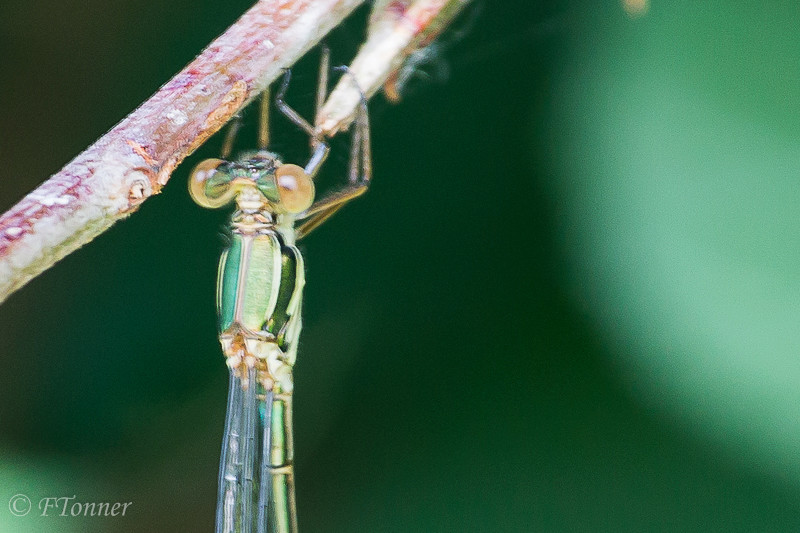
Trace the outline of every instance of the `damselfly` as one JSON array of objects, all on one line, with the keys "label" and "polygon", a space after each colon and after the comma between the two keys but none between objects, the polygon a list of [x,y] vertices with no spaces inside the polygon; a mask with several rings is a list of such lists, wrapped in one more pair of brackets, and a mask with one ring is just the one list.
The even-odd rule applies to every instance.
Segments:
[{"label": "damselfly", "polygon": [[[195,201],[203,207],[216,208],[235,202],[236,209],[230,221],[231,242],[220,258],[217,286],[220,343],[230,371],[229,392],[220,468],[216,523],[216,532],[296,533],[297,521],[294,489],[292,416],[293,371],[301,326],[301,311],[304,276],[303,259],[295,243],[326,220],[345,203],[365,192],[371,177],[369,126],[363,96],[355,121],[347,186],[314,202],[314,179],[330,148],[314,127],[283,101],[291,75],[287,71],[276,99],[280,111],[311,136],[312,155],[305,167],[282,162],[278,155],[267,150],[269,93],[262,94],[259,130],[259,150],[228,161],[236,128],[233,124],[223,147],[222,158],[203,161],[191,172],[190,191]],[[328,53],[323,51],[316,107],[319,111],[327,91]]]}]

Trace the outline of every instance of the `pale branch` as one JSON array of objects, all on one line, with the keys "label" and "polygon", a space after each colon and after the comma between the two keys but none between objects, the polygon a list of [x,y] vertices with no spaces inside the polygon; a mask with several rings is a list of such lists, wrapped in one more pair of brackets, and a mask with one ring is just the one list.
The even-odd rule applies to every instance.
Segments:
[{"label": "pale branch", "polygon": [[398,73],[408,57],[429,44],[469,2],[469,0],[376,0],[370,19],[367,38],[355,58],[349,66],[349,70],[356,82],[346,76],[341,79],[327,100],[317,118],[317,127],[329,137],[346,128],[353,120],[362,92],[369,98],[383,86],[388,97],[393,100],[399,99],[396,84]]},{"label": "pale branch", "polygon": [[[81,154],[0,217],[0,302],[70,252],[86,243],[135,210],[150,196],[160,191],[177,165],[229,120],[365,0],[260,0],[222,35],[211,43],[197,58],[162,87],[158,92]],[[371,17],[369,37],[350,69],[362,90],[370,96],[401,67],[404,59],[437,34],[467,0],[417,0],[395,1],[377,0]],[[327,136],[348,126],[359,103],[360,94],[354,83],[342,80],[316,122]],[[373,50],[385,39],[395,43],[378,53]]]},{"label": "pale branch", "polygon": [[29,194],[0,218],[0,301],[57,261],[135,210],[148,197],[159,192],[178,163],[191,153],[274,80],[360,4],[365,0],[261,0],[152,97],[57,173]]}]

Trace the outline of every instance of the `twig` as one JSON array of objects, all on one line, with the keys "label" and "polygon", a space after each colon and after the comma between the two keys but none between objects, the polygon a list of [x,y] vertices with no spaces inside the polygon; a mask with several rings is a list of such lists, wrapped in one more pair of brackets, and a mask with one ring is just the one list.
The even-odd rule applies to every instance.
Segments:
[{"label": "twig", "polygon": [[295,62],[365,0],[261,0],[152,97],[85,151],[0,217],[0,301],[66,255],[89,241],[136,209],[150,196],[159,192],[176,166],[281,74],[282,70]]},{"label": "twig", "polygon": [[[174,168],[280,75],[365,0],[261,0],[152,97],[100,139],[0,217],[0,301],[71,252],[86,243],[135,210],[150,196],[158,193],[167,182]],[[451,17],[448,13],[455,4],[464,4],[467,0],[429,0],[399,1],[377,0],[371,20],[368,40],[351,68],[360,86],[371,96],[401,65],[404,58],[438,31]],[[334,126],[322,129],[328,136],[348,126],[361,97],[352,84],[340,83],[321,117]],[[389,53],[370,53],[379,41],[390,38],[397,43]],[[365,72],[378,71],[365,78]]]},{"label": "twig", "polygon": [[317,127],[328,137],[348,127],[352,120],[361,97],[360,90],[369,98],[385,85],[387,97],[397,101],[398,96],[393,89],[392,78],[403,65],[407,57],[419,49],[428,45],[470,1],[467,0],[376,0],[370,20],[367,39],[348,69],[358,83],[344,77],[337,85],[317,118]]}]

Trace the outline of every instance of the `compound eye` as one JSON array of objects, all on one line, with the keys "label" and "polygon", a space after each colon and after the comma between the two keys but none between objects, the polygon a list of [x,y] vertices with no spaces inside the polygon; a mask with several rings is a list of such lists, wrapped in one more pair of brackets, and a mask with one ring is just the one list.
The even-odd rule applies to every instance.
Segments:
[{"label": "compound eye", "polygon": [[232,176],[221,168],[227,161],[219,159],[207,159],[198,164],[190,174],[189,185],[190,194],[194,201],[202,207],[211,208],[220,207],[230,202],[236,196],[236,190],[231,185]]},{"label": "compound eye", "polygon": [[314,185],[312,179],[307,175],[302,167],[292,164],[283,164],[274,171],[280,197],[280,206],[286,213],[296,214],[305,210],[313,204],[314,194]]}]

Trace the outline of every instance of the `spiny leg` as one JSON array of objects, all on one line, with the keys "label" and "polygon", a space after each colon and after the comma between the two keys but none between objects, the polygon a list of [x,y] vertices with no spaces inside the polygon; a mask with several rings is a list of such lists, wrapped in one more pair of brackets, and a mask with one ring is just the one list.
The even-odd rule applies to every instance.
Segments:
[{"label": "spiny leg", "polygon": [[[302,129],[311,137],[312,147],[318,142],[322,141],[321,136],[309,122],[285,102],[285,95],[291,80],[291,69],[285,69],[284,76],[281,86],[276,96],[276,104],[280,111],[296,125]],[[330,51],[328,47],[323,44],[320,62],[320,68],[316,99],[316,105],[315,114],[319,112],[324,102],[327,92]]]},{"label": "spiny leg", "polygon": [[[372,177],[371,142],[366,97],[358,88],[361,93],[361,100],[355,117],[353,139],[351,145],[350,159],[348,177],[348,184],[345,188],[331,193],[315,203],[305,212],[297,218],[307,220],[297,229],[297,239],[302,238],[323,223],[348,202],[366,192]],[[346,74],[352,76],[346,66],[338,69],[344,70]]]},{"label": "spiny leg", "polygon": [[[266,150],[269,143],[269,116],[270,94],[270,89],[268,86],[261,95],[258,130],[258,144],[259,150]],[[241,114],[237,114],[231,121],[229,126],[226,132],[220,154],[220,159],[229,160],[231,155],[236,136],[242,125],[242,119]]]},{"label": "spiny leg", "polygon": [[291,70],[286,68],[281,85],[276,95],[276,104],[278,108],[287,118],[304,131],[313,139],[319,137],[311,124],[284,101],[285,95],[291,80]]},{"label": "spiny leg", "polygon": [[[281,86],[276,97],[276,103],[280,110],[294,123],[310,135],[313,153],[305,172],[313,177],[327,154],[327,145],[322,140],[320,136],[308,122],[285,102],[284,97],[291,79],[291,71],[287,69]],[[269,121],[270,89],[268,86],[261,94],[258,129],[258,146],[260,150],[266,150],[269,144]],[[330,51],[328,47],[323,44],[320,62],[320,71],[316,99],[316,114],[322,108],[327,92]],[[232,120],[226,133],[220,155],[221,159],[228,160],[231,155],[236,136],[242,124],[241,114],[236,114]],[[324,144],[325,148],[321,150],[317,148],[320,144]]]},{"label": "spiny leg", "polygon": [[226,133],[220,153],[220,159],[229,160],[237,133],[241,127],[242,121],[241,115],[237,113],[231,121]]},{"label": "spiny leg", "polygon": [[270,94],[270,88],[268,87],[261,93],[258,135],[258,144],[259,150],[266,150],[269,144],[269,118]]},{"label": "spiny leg", "polygon": [[323,44],[321,48],[321,54],[319,72],[319,76],[316,99],[315,114],[315,123],[319,117],[319,114],[325,102],[328,90],[328,77],[330,65],[330,50],[327,45]]},{"label": "spiny leg", "polygon": [[[284,98],[291,80],[291,71],[287,69],[280,87],[276,95],[276,104],[279,110],[291,121],[309,135],[312,152],[310,159],[304,168],[305,173],[313,179],[316,175],[329,152],[329,146],[319,132],[305,119],[296,111],[286,103]],[[330,52],[327,46],[323,46],[320,61],[320,69],[316,98],[317,114],[321,108],[327,94],[329,62]]]}]

